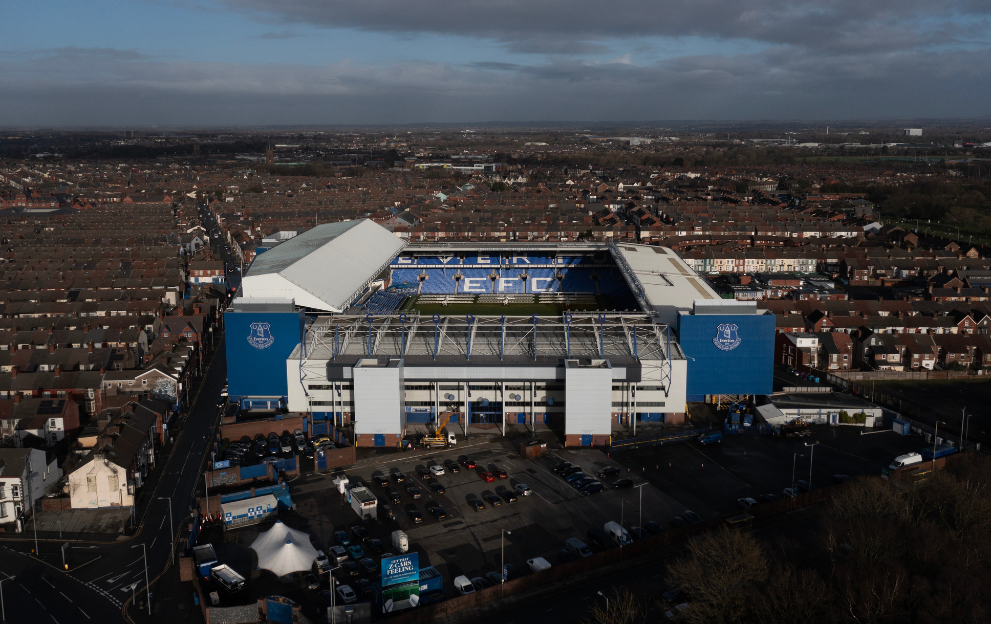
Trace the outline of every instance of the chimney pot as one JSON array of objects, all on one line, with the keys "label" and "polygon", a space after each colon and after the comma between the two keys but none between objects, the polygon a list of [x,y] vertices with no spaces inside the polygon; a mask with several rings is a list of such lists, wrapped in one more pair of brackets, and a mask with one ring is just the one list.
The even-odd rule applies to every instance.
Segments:
[{"label": "chimney pot", "polygon": [[13,394],[13,403],[18,405],[21,401],[22,396],[18,393]]},{"label": "chimney pot", "polygon": [[54,369],[54,373],[56,377],[59,377],[61,373],[61,367],[60,365],[56,365]]},{"label": "chimney pot", "polygon": [[48,347],[49,353],[50,353],[54,354],[56,350],[56,345],[52,343],[49,343]]},{"label": "chimney pot", "polygon": [[90,354],[94,351],[94,341],[90,340],[87,344],[87,350]]},{"label": "chimney pot", "polygon": [[19,372],[19,367],[14,365],[11,369],[11,376],[12,378],[16,378]]}]

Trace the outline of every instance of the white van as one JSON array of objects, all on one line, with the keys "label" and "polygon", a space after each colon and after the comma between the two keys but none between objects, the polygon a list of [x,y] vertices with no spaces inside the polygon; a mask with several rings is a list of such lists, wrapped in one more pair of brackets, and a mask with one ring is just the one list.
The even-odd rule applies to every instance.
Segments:
[{"label": "white van", "polygon": [[551,564],[545,559],[541,557],[538,557],[527,560],[528,565],[532,571],[537,572],[543,571],[551,568]]},{"label": "white van", "polygon": [[397,530],[392,533],[392,545],[399,550],[400,553],[406,553],[409,547],[407,535],[402,530]]},{"label": "white van", "polygon": [[462,575],[454,578],[454,586],[461,595],[467,595],[475,592],[475,587],[467,576]]},{"label": "white van", "polygon": [[628,545],[632,543],[632,540],[627,530],[614,521],[606,522],[603,528],[604,532],[610,537],[615,545],[618,546]]},{"label": "white van", "polygon": [[892,470],[915,464],[921,463],[922,459],[921,454],[913,452],[896,457],[889,467]]}]

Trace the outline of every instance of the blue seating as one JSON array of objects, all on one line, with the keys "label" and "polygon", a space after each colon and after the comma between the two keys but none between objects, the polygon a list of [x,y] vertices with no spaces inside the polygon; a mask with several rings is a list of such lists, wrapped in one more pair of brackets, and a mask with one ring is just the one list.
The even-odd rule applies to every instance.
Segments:
[{"label": "blue seating", "polygon": [[[455,294],[455,274],[462,275],[456,290],[458,294],[499,294],[582,293],[620,296],[629,291],[625,281],[617,269],[601,268],[588,268],[572,265],[566,265],[555,268],[541,268],[521,266],[496,265],[491,268],[465,268],[459,267],[404,269],[393,269],[392,284],[419,284],[419,276],[424,272],[428,277],[420,290],[420,294]],[[499,276],[494,285],[489,277],[493,274]],[[524,281],[519,278],[524,273],[530,278]],[[564,274],[563,281],[556,278],[557,274]],[[592,280],[593,273],[598,276],[598,281]]]},{"label": "blue seating", "polygon": [[404,293],[380,290],[373,294],[362,306],[368,313],[375,315],[386,315],[395,313],[405,302],[409,295]]}]

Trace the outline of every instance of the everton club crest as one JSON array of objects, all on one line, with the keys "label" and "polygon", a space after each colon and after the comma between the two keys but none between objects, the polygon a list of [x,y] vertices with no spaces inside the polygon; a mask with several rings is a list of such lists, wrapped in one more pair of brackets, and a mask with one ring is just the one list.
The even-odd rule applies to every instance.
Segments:
[{"label": "everton club crest", "polygon": [[717,335],[713,340],[714,345],[719,349],[725,351],[729,351],[734,349],[741,343],[741,339],[738,335],[738,326],[735,324],[721,324],[717,326]]},{"label": "everton club crest", "polygon": [[250,324],[250,332],[247,340],[250,345],[259,350],[268,348],[273,344],[275,340],[271,333],[269,323],[259,322]]}]

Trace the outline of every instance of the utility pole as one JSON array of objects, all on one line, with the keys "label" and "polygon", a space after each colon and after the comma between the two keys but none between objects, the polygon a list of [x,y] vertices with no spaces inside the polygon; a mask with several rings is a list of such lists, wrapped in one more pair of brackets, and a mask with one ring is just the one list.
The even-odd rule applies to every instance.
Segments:
[{"label": "utility pole", "polygon": [[143,556],[145,567],[145,571],[148,613],[151,617],[150,589],[150,585],[148,573],[148,569],[147,552],[146,546],[143,542],[142,544],[132,546],[132,549],[140,546],[143,551]]},{"label": "utility pole", "polygon": [[966,405],[962,409],[962,415],[960,435],[960,450],[962,451],[964,448],[964,429],[966,417],[965,413],[966,411]]},{"label": "utility pole", "polygon": [[814,447],[820,443],[817,441],[810,443],[805,443],[805,447],[811,447],[810,454],[810,464],[809,487],[810,494],[812,490],[812,471],[814,456]]},{"label": "utility pole", "polygon": [[934,473],[935,469],[935,458],[936,450],[938,435],[938,426],[940,423],[940,421],[936,419],[933,441],[933,455],[931,465],[931,472]]}]

